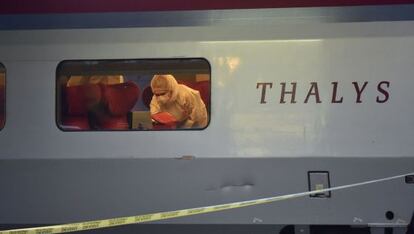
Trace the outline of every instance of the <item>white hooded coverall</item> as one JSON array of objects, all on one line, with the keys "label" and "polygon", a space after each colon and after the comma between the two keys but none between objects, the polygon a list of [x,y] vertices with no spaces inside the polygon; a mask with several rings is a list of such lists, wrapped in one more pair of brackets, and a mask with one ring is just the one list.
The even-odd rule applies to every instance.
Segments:
[{"label": "white hooded coverall", "polygon": [[[178,84],[173,75],[155,75],[151,82],[151,87],[154,94],[150,103],[150,109],[151,115],[161,112],[167,112],[174,116],[177,119],[179,128],[203,128],[207,126],[208,118],[206,107],[198,91],[188,87],[182,84]],[[160,93],[166,93],[165,97],[156,96],[155,94]]]}]

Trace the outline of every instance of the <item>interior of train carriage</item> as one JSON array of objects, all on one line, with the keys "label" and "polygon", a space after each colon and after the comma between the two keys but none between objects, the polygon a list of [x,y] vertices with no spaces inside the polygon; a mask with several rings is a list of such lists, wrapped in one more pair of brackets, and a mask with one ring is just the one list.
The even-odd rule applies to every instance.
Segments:
[{"label": "interior of train carriage", "polygon": [[[206,107],[209,118],[210,114],[211,86],[210,67],[207,61],[202,59],[148,60],[96,60],[80,61],[70,60],[61,62],[58,67],[56,77],[56,118],[57,126],[63,131],[99,131],[126,130],[143,131],[180,129],[179,123],[175,121],[156,122],[151,115],[150,105],[154,95],[151,88],[151,79],[157,74],[169,74],[174,76],[178,83],[198,91]],[[82,233],[196,233],[204,234],[211,233],[265,234],[270,233],[290,234],[297,233],[329,234],[358,233],[404,233],[391,228],[380,228],[378,232],[365,226],[333,225],[328,226],[314,225],[310,226],[302,225],[212,225],[153,225],[143,224],[108,228],[97,231],[83,231]],[[39,5],[33,6],[9,2],[0,10],[0,14],[34,14],[57,13],[76,13],[76,9],[81,12],[95,12],[92,7],[102,3],[88,4],[82,11],[82,4],[77,8],[67,0],[59,7],[51,1],[39,1]],[[354,5],[410,3],[410,1],[361,1],[317,1],[313,2],[299,1],[290,2],[286,1],[259,1],[259,6],[252,3],[242,3],[244,9],[255,8],[260,8],[260,2],[267,7],[314,7]],[[6,68],[0,63],[0,128],[4,128],[6,108]],[[115,7],[119,11],[159,10],[156,5],[164,3],[155,1],[131,9],[131,4],[123,8],[121,3],[111,4],[106,1],[107,9],[103,3],[100,11],[111,12],[111,7]],[[194,9],[200,10],[223,9],[231,9],[241,2],[223,3],[214,0],[206,4],[194,2]],[[191,10],[190,4],[184,4],[179,1],[171,1],[166,9],[160,10]],[[0,230],[38,226],[43,224],[8,224],[0,223]],[[410,226],[405,233],[414,233]],[[207,126],[202,126],[193,129],[202,129]]]},{"label": "interior of train carriage", "polygon": [[[114,60],[92,61],[65,61],[60,63],[57,70],[57,124],[61,130],[66,131],[130,130],[153,130],[202,129],[207,127],[207,122],[198,125],[194,124],[188,125],[184,120],[193,116],[177,116],[173,108],[163,108],[155,110],[154,104],[163,93],[154,93],[151,83],[155,76],[167,75],[175,79],[179,86],[191,91],[196,95],[201,104],[205,106],[206,113],[208,118],[210,110],[210,65],[205,59],[155,59],[151,60]],[[200,108],[192,111],[201,112]],[[192,113],[196,115],[200,113]]]}]

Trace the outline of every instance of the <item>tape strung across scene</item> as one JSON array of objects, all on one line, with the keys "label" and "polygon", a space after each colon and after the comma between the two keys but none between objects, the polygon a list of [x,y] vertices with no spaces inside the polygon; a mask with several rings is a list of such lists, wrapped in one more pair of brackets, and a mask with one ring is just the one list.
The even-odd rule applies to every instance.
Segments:
[{"label": "tape strung across scene", "polygon": [[65,224],[39,227],[18,229],[0,231],[0,234],[46,234],[63,233],[89,230],[112,227],[133,224],[169,219],[206,213],[216,212],[224,210],[227,210],[268,203],[297,198],[319,193],[345,189],[370,184],[377,183],[400,178],[414,174],[414,172],[404,174],[378,179],[357,183],[345,185],[324,189],[278,196],[271,197],[224,204],[179,210],[132,216],[107,219],[83,222]]}]

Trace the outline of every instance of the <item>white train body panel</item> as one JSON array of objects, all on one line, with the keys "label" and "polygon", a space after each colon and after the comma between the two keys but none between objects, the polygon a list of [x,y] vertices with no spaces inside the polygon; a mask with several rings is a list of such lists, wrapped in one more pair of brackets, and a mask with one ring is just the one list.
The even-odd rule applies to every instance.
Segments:
[{"label": "white train body panel", "polygon": [[[191,155],[198,157],[338,157],[405,157],[413,155],[414,120],[412,111],[414,79],[414,35],[405,29],[414,27],[412,22],[391,22],[387,23],[352,23],[325,25],[300,25],[292,29],[286,26],[240,27],[208,27],[72,30],[19,31],[1,32],[0,60],[7,68],[7,124],[0,134],[1,158],[167,158]],[[83,59],[200,58],[206,58],[211,66],[211,114],[209,127],[200,131],[110,132],[93,132],[67,133],[58,129],[55,122],[56,68],[61,60]],[[286,83],[286,93],[296,85],[295,103],[291,103],[292,94],[285,94],[285,104],[280,100],[283,95],[281,83]],[[263,82],[272,83],[272,88],[266,86],[265,103],[262,103]],[[391,36],[388,32],[400,31],[401,35]],[[356,87],[354,82],[360,88],[360,98]],[[342,103],[333,103],[333,98],[338,102],[342,97]]]},{"label": "white train body panel", "polygon": [[[0,187],[7,189],[0,193],[0,224],[43,224],[75,222],[197,207],[307,191],[309,171],[330,171],[331,187],[414,172],[414,21],[366,22],[285,22],[277,18],[257,22],[226,22],[208,25],[128,28],[21,30],[0,31],[0,62],[6,67],[6,125],[0,132]],[[203,58],[209,62],[211,69],[211,109],[209,125],[203,130],[137,131],[101,131],[65,132],[58,128],[56,122],[56,76],[58,64],[66,60],[147,59],[168,59]],[[412,214],[414,186],[401,179],[332,193],[332,197],[325,199],[300,198],[267,205],[165,221],[161,223],[202,224],[250,224],[260,219],[262,224],[328,224],[406,226]],[[383,215],[392,210],[396,217],[390,221]],[[188,160],[174,160],[183,156],[193,156]],[[295,84],[295,102],[290,92]]]}]

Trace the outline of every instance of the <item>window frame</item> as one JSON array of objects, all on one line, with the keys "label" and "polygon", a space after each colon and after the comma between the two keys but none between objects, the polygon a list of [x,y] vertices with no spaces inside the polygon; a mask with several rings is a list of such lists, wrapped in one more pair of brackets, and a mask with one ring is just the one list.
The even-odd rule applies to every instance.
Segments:
[{"label": "window frame", "polygon": [[[68,59],[62,60],[58,63],[56,67],[55,78],[55,122],[56,126],[60,131],[65,132],[153,132],[176,131],[203,131],[209,127],[211,121],[212,111],[211,103],[212,97],[212,73],[211,64],[207,58],[201,57],[187,57],[183,58],[142,58],[136,59],[132,58],[118,59]],[[65,64],[70,62],[74,63],[97,62],[119,62],[132,61],[136,62],[143,61],[153,62],[172,61],[185,61],[187,60],[200,60],[200,62],[205,63],[208,76],[209,76],[208,98],[209,106],[206,105],[207,114],[208,118],[206,126],[202,128],[186,128],[164,129],[149,129],[145,130],[135,129],[91,129],[87,130],[77,129],[65,129],[62,125],[62,113],[61,108],[62,97],[60,97],[61,94],[59,77],[62,76],[61,69]],[[143,90],[140,90],[140,97],[142,94]],[[173,71],[175,69],[169,69]],[[102,74],[107,74],[103,72]]]},{"label": "window frame", "polygon": [[1,131],[5,128],[7,120],[7,69],[4,63],[0,62],[0,74],[2,69],[3,70],[4,68],[4,88],[3,93],[4,97],[4,101],[3,105],[4,107],[2,111],[3,111],[3,123],[4,124],[0,125],[0,131]]}]

